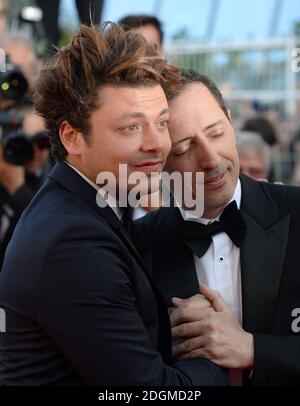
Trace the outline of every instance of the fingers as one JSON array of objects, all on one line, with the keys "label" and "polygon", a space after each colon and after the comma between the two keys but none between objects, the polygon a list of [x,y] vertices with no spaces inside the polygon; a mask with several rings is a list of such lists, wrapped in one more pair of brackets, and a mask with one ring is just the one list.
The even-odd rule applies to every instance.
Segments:
[{"label": "fingers", "polygon": [[172,298],[172,301],[175,307],[192,307],[205,308],[210,307],[212,306],[210,302],[206,297],[201,294],[198,294],[186,299],[177,298],[177,297]]},{"label": "fingers", "polygon": [[[179,307],[180,305],[183,301],[183,299],[177,297],[173,297],[172,299],[172,303],[173,303],[175,307]],[[174,307],[173,308],[174,310]]]},{"label": "fingers", "polygon": [[182,323],[172,328],[172,339],[182,338],[189,337],[195,337],[203,334],[204,332],[204,327],[202,322],[197,321],[197,322]]},{"label": "fingers", "polygon": [[193,337],[175,345],[173,345],[172,352],[172,357],[177,358],[196,349],[203,349],[205,346],[205,337]]},{"label": "fingers", "polygon": [[200,321],[206,317],[211,311],[214,311],[212,307],[201,309],[194,307],[179,307],[172,311],[170,318],[171,327],[175,327],[179,324],[193,322]]},{"label": "fingers", "polygon": [[212,304],[212,305],[217,312],[220,312],[226,310],[227,306],[221,295],[218,292],[208,288],[206,285],[201,285],[201,292]]}]

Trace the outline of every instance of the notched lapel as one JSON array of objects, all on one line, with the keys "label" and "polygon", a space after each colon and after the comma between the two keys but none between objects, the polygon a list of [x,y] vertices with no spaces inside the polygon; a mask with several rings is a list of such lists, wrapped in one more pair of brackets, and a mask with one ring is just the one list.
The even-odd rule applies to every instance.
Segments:
[{"label": "notched lapel", "polygon": [[247,226],[247,234],[241,250],[241,269],[242,285],[243,307],[243,327],[257,333],[261,333],[268,332],[271,324],[277,297],[288,239],[290,220],[289,214],[282,218],[272,225],[265,228],[255,220],[253,216],[241,208],[241,210]]}]

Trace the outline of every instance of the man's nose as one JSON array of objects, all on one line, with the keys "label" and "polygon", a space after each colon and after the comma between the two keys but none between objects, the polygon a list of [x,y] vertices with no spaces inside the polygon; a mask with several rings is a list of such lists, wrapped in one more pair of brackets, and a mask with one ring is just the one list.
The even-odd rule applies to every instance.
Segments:
[{"label": "man's nose", "polygon": [[161,152],[165,147],[169,139],[169,136],[165,132],[163,133],[155,128],[149,128],[145,131],[144,131],[142,144],[140,149],[144,152]]},{"label": "man's nose", "polygon": [[216,149],[209,141],[205,140],[201,140],[198,144],[197,148],[198,152],[198,158],[200,165],[203,170],[213,169],[219,166],[221,161],[220,157],[217,150]]}]

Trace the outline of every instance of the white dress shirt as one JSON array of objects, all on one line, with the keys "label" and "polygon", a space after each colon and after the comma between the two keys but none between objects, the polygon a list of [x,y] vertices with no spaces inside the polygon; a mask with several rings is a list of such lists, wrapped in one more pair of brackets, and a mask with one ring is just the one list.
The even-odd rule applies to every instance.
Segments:
[{"label": "white dress shirt", "polygon": [[[236,246],[233,243],[226,233],[222,232],[213,236],[211,245],[205,254],[200,259],[194,254],[194,259],[197,276],[199,284],[204,284],[220,293],[230,308],[231,308],[240,324],[242,321],[242,307],[241,282],[240,249]],[[214,219],[197,218],[181,208],[179,208],[184,220],[198,222],[206,225],[219,220],[221,213]],[[239,209],[241,202],[241,187],[240,180],[238,180],[233,196],[228,204],[235,200]]]},{"label": "white dress shirt", "polygon": [[[239,322],[242,326],[242,306],[241,275],[240,250],[237,246],[236,247],[226,233],[222,232],[213,236],[211,245],[205,254],[200,259],[194,254],[194,259],[197,276],[199,284],[204,284],[210,288],[219,292],[222,296],[227,304],[231,309]],[[206,225],[219,220],[221,213],[214,219],[197,218],[181,208],[179,208],[184,220],[198,222]],[[230,370],[229,385],[234,386],[240,386],[242,383],[242,370],[241,369]],[[239,209],[241,202],[241,187],[240,180],[238,180],[233,196],[228,204],[235,200]]]}]

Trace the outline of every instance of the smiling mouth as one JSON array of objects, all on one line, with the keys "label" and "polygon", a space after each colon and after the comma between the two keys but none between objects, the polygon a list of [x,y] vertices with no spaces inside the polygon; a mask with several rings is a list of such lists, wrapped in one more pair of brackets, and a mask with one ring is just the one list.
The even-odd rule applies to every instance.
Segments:
[{"label": "smiling mouth", "polygon": [[136,165],[134,165],[134,167],[141,171],[145,172],[154,171],[161,171],[162,168],[164,164],[164,161],[162,160],[154,160],[152,161],[145,161]]},{"label": "smiling mouth", "polygon": [[207,179],[204,181],[205,187],[212,188],[218,188],[222,186],[225,182],[225,175],[227,171],[224,171],[224,172],[217,176],[215,176],[211,178]]}]

